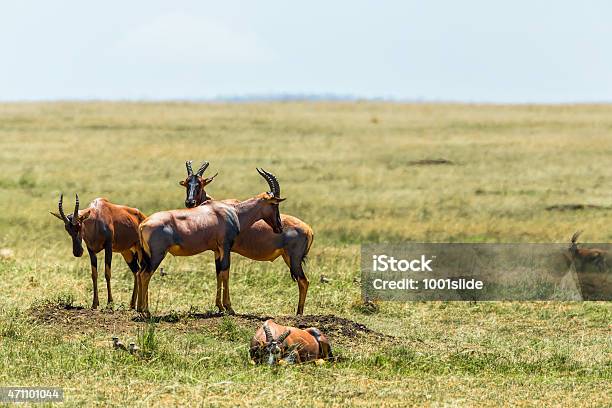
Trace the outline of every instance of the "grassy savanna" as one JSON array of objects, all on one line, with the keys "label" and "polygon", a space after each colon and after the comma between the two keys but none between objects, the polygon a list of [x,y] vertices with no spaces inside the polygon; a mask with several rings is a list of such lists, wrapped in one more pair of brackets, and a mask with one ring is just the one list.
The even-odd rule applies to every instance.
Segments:
[{"label": "grassy savanna", "polygon": [[[327,103],[225,104],[54,103],[0,105],[0,248],[8,249],[0,263],[0,385],[64,386],[68,405],[88,403],[123,406],[140,402],[155,405],[191,404],[196,405],[418,405],[497,406],[501,404],[606,406],[611,403],[612,368],[611,307],[609,302],[382,303],[377,311],[360,305],[359,245],[363,242],[566,242],[575,230],[584,228],[583,241],[609,242],[612,199],[612,106],[513,106],[411,105],[376,103]],[[135,321],[127,307],[133,278],[118,253],[113,259],[114,308],[88,313],[92,295],[88,257],[74,259],[64,226],[47,212],[56,209],[59,192],[65,192],[65,208],[72,209],[74,191],[80,194],[83,209],[95,196],[137,207],[146,214],[183,206],[184,190],[177,182],[185,177],[184,160],[211,161],[208,173],[221,173],[207,190],[214,198],[247,198],[268,188],[254,170],[257,165],[277,174],[286,200],[280,209],[309,223],[316,233],[306,270],[311,283],[305,310],[306,315],[334,315],[361,323],[386,337],[360,331],[350,336],[340,330],[329,334],[341,360],[334,364],[276,368],[249,366],[246,345],[259,322],[244,316],[203,319],[194,313],[214,310],[215,266],[211,252],[190,258],[167,257],[162,265],[169,276],[154,275],[149,289],[152,313],[165,319],[153,325]],[[234,255],[229,283],[236,312],[285,318],[295,311],[298,290],[283,262],[257,263]],[[111,349],[113,335],[145,345],[145,356],[137,357]],[[602,206],[578,211],[547,211],[545,207],[575,203]],[[413,165],[412,161],[441,158],[451,161],[449,165]],[[103,272],[99,279],[101,304],[106,306]],[[321,274],[332,281],[320,284]]]}]

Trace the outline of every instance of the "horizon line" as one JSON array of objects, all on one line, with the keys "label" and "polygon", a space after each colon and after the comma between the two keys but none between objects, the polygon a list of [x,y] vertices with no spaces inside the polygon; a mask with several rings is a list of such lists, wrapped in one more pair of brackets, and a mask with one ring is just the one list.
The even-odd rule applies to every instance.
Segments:
[{"label": "horizon line", "polygon": [[232,104],[249,103],[284,102],[351,102],[355,103],[364,102],[375,102],[401,104],[453,104],[476,105],[607,105],[612,104],[612,100],[597,100],[555,101],[536,100],[532,101],[507,101],[440,99],[419,97],[411,98],[402,98],[390,96],[375,96],[369,97],[349,94],[321,93],[255,93],[240,95],[219,95],[212,97],[191,97],[187,98],[175,97],[163,98],[151,97],[129,98],[101,98],[97,97],[55,98],[0,99],[0,104],[23,103],[94,103],[98,102],[119,103],[224,103]]}]

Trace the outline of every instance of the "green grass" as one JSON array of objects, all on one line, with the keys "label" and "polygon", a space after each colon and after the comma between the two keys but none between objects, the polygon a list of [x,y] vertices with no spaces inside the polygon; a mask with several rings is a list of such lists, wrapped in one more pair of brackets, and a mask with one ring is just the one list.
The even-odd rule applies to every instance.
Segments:
[{"label": "green grass", "polygon": [[[359,305],[359,244],[363,242],[566,242],[575,230],[584,228],[584,241],[610,242],[612,229],[605,227],[612,214],[612,165],[612,106],[526,106],[414,105],[374,103],[335,103],[219,104],[56,103],[0,105],[0,248],[10,248],[15,255],[0,260],[0,385],[64,386],[68,405],[94,404],[124,406],[142,401],[147,405],[193,404],[198,405],[354,405],[535,405],[609,405],[612,380],[611,303],[508,302],[456,303],[449,302],[381,303],[378,308]],[[100,196],[150,212],[183,206],[184,190],[177,182],[185,177],[184,160],[211,161],[210,172],[220,173],[207,191],[216,198],[247,198],[267,188],[254,169],[260,166],[278,175],[286,201],[281,211],[300,217],[314,228],[315,238],[306,271],[311,281],[305,312],[314,315],[336,314],[395,338],[330,336],[341,361],[334,364],[275,368],[250,366],[247,357],[248,342],[257,324],[238,317],[196,319],[184,317],[190,312],[214,310],[214,263],[211,253],[189,258],[167,258],[163,265],[169,276],[154,275],[150,288],[150,305],[154,315],[169,316],[177,322],[135,323],[127,309],[133,278],[118,253],[113,259],[113,286],[116,303],[112,311],[83,314],[83,321],[48,321],[32,318],[32,310],[59,307],[64,317],[86,312],[71,308],[91,305],[91,283],[88,259],[72,257],[70,241],[61,224],[47,212],[55,209],[60,191],[69,209],[76,191],[84,204]],[[297,304],[297,288],[283,262],[259,263],[236,256],[232,258],[231,283],[233,305],[237,312],[273,316],[291,316]],[[115,334],[142,347],[139,357],[113,350],[110,339]],[[558,212],[546,211],[546,206],[571,203],[596,204],[605,208]],[[439,166],[411,166],[410,161],[445,157],[456,164]],[[102,306],[106,297],[102,276],[99,281]],[[319,282],[320,274],[332,279],[327,285]]]}]

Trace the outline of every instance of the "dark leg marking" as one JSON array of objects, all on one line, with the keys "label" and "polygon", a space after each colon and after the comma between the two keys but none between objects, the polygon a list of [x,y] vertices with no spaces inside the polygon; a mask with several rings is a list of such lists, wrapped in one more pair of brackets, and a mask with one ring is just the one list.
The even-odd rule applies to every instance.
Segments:
[{"label": "dark leg marking", "polygon": [[126,251],[121,253],[133,274],[133,287],[132,296],[130,302],[130,308],[134,310],[136,306],[138,287],[138,283],[137,274],[139,270],[139,266],[137,257],[138,255],[137,253],[130,251]]},{"label": "dark leg marking", "polygon": [[93,293],[92,308],[95,309],[99,306],[97,282],[98,275],[97,270],[97,257],[95,252],[88,247],[88,253],[90,257],[91,270],[91,274],[93,286]]},{"label": "dark leg marking", "polygon": [[113,299],[111,289],[111,269],[113,253],[112,252],[112,243],[108,242],[105,246],[105,276],[107,288],[107,303],[113,303]]}]

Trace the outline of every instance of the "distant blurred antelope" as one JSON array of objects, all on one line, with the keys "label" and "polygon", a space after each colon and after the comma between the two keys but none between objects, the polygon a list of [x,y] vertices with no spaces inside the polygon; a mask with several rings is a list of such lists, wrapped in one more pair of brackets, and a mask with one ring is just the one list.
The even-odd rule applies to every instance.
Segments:
[{"label": "distant blurred antelope", "polygon": [[[308,280],[304,272],[303,266],[313,241],[314,235],[312,228],[301,220],[290,215],[280,214],[283,230],[280,234],[275,232],[265,221],[261,220],[248,227],[243,227],[232,246],[231,251],[253,260],[260,261],[275,261],[280,255],[290,270],[291,278],[297,282],[299,293],[297,315],[302,315],[309,285]],[[214,180],[217,174],[209,178],[204,178],[203,174],[209,164],[205,160],[196,173],[192,171],[191,161],[186,161],[187,178],[178,183],[186,189],[185,207],[192,208],[198,206],[208,200],[214,199],[206,194],[204,187]],[[241,201],[234,199],[219,200],[219,201],[235,206]]]},{"label": "distant blurred antelope", "polygon": [[66,216],[63,210],[63,193],[58,202],[58,213],[49,212],[63,222],[66,232],[72,237],[73,256],[81,257],[83,253],[82,240],[85,241],[90,258],[93,287],[93,295],[92,308],[96,309],[99,305],[97,281],[98,276],[97,267],[97,253],[105,249],[105,276],[107,287],[108,303],[112,303],[113,299],[111,291],[111,274],[112,252],[120,252],[134,275],[134,284],[130,305],[132,309],[136,307],[137,287],[136,275],[139,269],[138,258],[140,251],[138,225],[146,218],[138,209],[114,204],[103,198],[97,198],[91,202],[88,208],[79,211],[79,199],[77,194],[73,213]]},{"label": "distant blurred antelope", "polygon": [[265,363],[271,365],[286,363],[301,363],[310,361],[327,360],[333,358],[330,342],[324,334],[318,329],[313,327],[302,330],[294,327],[279,325],[270,319],[265,321],[255,334],[250,343],[249,353],[252,360],[255,364]]},{"label": "distant blurred antelope", "polygon": [[570,245],[568,248],[568,257],[567,255],[568,266],[573,263],[575,266],[577,271],[583,271],[586,265],[591,264],[597,267],[600,273],[607,269],[605,256],[607,252],[604,250],[596,248],[592,249],[578,247],[577,240],[582,231],[577,231],[572,235]]}]

